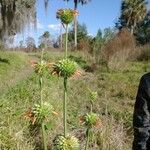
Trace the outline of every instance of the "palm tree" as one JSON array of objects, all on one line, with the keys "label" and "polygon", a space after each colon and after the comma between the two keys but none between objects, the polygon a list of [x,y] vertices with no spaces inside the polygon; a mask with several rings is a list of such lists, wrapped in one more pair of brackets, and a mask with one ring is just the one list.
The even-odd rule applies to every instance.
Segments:
[{"label": "palm tree", "polygon": [[[74,23],[74,45],[76,49],[77,47],[77,16],[75,16]],[[88,2],[92,0],[74,0],[74,10],[77,11],[78,7],[78,5],[79,3],[83,5],[88,3]],[[63,0],[68,2],[70,0]]]},{"label": "palm tree", "polygon": [[121,10],[121,17],[119,19],[120,23],[122,27],[126,27],[130,29],[131,34],[133,34],[135,31],[137,24],[144,20],[145,16],[146,17],[148,10],[147,5],[147,1],[143,0],[123,0]]}]

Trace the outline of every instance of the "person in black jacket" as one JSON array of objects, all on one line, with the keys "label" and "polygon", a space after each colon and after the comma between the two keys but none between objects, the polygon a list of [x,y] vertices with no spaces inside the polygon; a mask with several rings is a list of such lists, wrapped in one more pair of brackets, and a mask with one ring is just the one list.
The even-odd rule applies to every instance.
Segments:
[{"label": "person in black jacket", "polygon": [[148,74],[143,75],[140,81],[139,87],[136,99],[134,110],[133,119],[134,137],[133,146],[133,150],[150,150],[150,73],[146,73]]}]

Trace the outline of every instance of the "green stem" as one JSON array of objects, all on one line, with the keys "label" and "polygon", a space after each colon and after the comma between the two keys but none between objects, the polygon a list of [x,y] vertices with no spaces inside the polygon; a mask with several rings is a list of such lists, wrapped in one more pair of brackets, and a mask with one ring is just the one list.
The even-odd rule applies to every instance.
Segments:
[{"label": "green stem", "polygon": [[40,82],[39,80],[40,84],[40,104],[42,107],[43,103],[43,89],[42,84],[43,86],[43,79],[41,75],[40,77]]},{"label": "green stem", "polygon": [[90,134],[90,130],[91,129],[87,128],[86,133],[86,143],[85,150],[88,150],[89,142],[89,140],[90,136],[89,138]]},{"label": "green stem", "polygon": [[93,112],[93,102],[91,100],[90,112]]},{"label": "green stem", "polygon": [[43,61],[44,49],[42,49],[41,56],[41,63]]},{"label": "green stem", "polygon": [[[42,135],[43,145],[44,150],[47,150],[46,135],[44,125],[44,124],[42,121],[41,127],[42,131]],[[40,104],[42,108],[43,106],[43,85],[42,87],[43,83],[43,79],[41,75],[40,78]]]},{"label": "green stem", "polygon": [[[44,76],[40,75],[39,84],[40,82],[40,106],[43,107],[43,77]],[[44,150],[47,150],[47,147],[46,136],[44,124],[44,122],[42,122],[41,127],[42,131],[42,135],[43,145]],[[43,60],[43,57],[44,49],[42,49],[41,60],[41,64]]]},{"label": "green stem", "polygon": [[66,36],[65,43],[66,41],[65,46],[65,58],[67,58],[68,48],[68,25],[66,25]]},{"label": "green stem", "polygon": [[46,134],[45,130],[44,123],[42,123],[42,134],[43,142],[43,146],[44,150],[47,150],[47,145],[46,138]]},{"label": "green stem", "polygon": [[63,117],[64,131],[64,137],[66,137],[67,131],[67,77],[64,77],[64,96],[63,109]]},{"label": "green stem", "polygon": [[[40,75],[40,80],[39,78],[40,82],[39,80],[40,84],[40,103],[42,107],[43,101],[43,92],[42,94],[43,90],[43,77],[44,76]],[[41,56],[41,65],[43,60],[44,49],[42,49]]]}]

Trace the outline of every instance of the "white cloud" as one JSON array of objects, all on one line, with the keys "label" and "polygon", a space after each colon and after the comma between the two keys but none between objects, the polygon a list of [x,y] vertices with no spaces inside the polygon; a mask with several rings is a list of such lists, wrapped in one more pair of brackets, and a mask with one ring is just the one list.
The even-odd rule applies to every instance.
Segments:
[{"label": "white cloud", "polygon": [[60,29],[61,24],[50,24],[49,23],[48,28],[55,31],[61,30]]},{"label": "white cloud", "polygon": [[88,36],[90,36],[94,37],[94,34],[90,33],[88,33]]},{"label": "white cloud", "polygon": [[43,23],[42,25],[38,19],[37,22],[37,29],[44,29]]}]

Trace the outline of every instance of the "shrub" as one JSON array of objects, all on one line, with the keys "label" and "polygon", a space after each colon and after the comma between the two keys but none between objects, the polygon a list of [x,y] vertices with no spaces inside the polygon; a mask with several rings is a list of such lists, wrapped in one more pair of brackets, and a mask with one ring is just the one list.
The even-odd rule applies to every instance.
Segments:
[{"label": "shrub", "polygon": [[150,45],[146,45],[144,46],[140,49],[140,53],[137,57],[137,60],[142,61],[149,61],[150,59]]},{"label": "shrub", "polygon": [[102,51],[100,55],[104,63],[104,60],[107,61],[108,67],[110,68],[114,68],[117,64],[121,62],[125,62],[125,61],[130,59],[135,55],[136,51],[136,42],[134,36],[133,37],[127,29],[122,29],[113,39],[107,42]]}]

